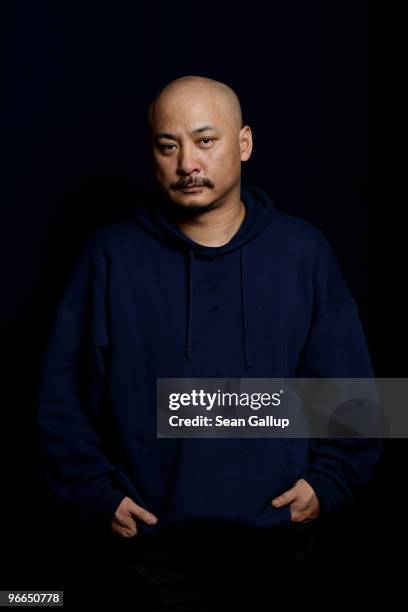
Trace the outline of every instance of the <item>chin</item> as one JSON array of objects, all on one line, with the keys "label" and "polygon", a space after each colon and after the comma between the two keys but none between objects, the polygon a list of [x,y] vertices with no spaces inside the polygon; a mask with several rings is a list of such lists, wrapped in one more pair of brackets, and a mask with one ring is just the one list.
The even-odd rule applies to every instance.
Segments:
[{"label": "chin", "polygon": [[172,202],[181,210],[187,211],[191,213],[199,213],[207,210],[211,210],[215,205],[214,199],[209,200],[208,198],[201,199],[199,194],[195,197],[190,194],[180,194],[183,196],[176,199],[172,198]]},{"label": "chin", "polygon": [[201,204],[194,202],[184,204],[180,205],[180,209],[181,207],[185,212],[193,215],[196,214],[201,214],[201,213],[209,211],[215,208],[215,204],[213,202],[207,203],[201,203]]},{"label": "chin", "polygon": [[205,208],[212,204],[212,201],[195,199],[190,197],[189,197],[184,200],[178,202],[180,206],[184,207],[195,208]]}]

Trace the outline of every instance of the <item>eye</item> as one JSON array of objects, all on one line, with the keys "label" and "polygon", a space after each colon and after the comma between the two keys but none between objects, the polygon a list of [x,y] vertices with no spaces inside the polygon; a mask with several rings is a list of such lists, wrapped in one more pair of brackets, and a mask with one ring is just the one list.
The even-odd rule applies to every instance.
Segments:
[{"label": "eye", "polygon": [[159,145],[159,147],[161,151],[167,153],[165,152],[170,152],[174,149],[171,148],[177,146],[174,144],[161,144],[163,145]]},{"label": "eye", "polygon": [[[205,145],[209,144],[214,140],[216,139],[208,137],[203,137],[200,142],[204,142]],[[206,142],[203,141],[208,141]]]}]

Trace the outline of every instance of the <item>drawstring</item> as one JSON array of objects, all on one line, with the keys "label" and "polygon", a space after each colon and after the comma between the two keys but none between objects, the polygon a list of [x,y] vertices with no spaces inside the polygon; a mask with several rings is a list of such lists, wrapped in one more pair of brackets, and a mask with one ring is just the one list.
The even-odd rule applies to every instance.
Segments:
[{"label": "drawstring", "polygon": [[[245,261],[244,256],[244,247],[241,245],[240,252],[240,269],[241,291],[242,321],[243,343],[245,365],[245,369],[249,368],[252,364],[249,357],[247,334],[247,312],[245,296],[245,274],[244,265]],[[190,248],[189,253],[188,288],[188,302],[187,323],[186,340],[184,352],[187,359],[192,360],[191,342],[192,322],[193,287],[193,274],[194,252]]]},{"label": "drawstring", "polygon": [[188,302],[187,325],[187,329],[185,349],[184,352],[187,359],[191,360],[192,356],[191,349],[191,340],[192,318],[192,310],[193,288],[193,271],[194,253],[190,248],[189,253],[189,265],[188,292]]},{"label": "drawstring", "polygon": [[244,248],[245,247],[241,246],[240,251],[240,261],[241,283],[241,293],[242,315],[243,344],[244,351],[245,367],[247,369],[252,365],[250,361],[249,356],[247,336],[247,315],[246,311],[245,290],[244,277],[245,279],[244,268]]}]

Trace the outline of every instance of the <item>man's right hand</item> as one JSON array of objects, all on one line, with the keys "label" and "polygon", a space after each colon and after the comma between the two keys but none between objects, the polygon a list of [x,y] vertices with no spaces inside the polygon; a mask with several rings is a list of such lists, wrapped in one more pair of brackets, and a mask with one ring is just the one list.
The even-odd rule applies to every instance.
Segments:
[{"label": "man's right hand", "polygon": [[149,525],[153,525],[157,523],[157,517],[140,506],[135,503],[131,498],[125,497],[116,510],[111,525],[111,530],[115,533],[126,538],[135,536],[137,533],[137,525],[135,518],[139,519]]}]

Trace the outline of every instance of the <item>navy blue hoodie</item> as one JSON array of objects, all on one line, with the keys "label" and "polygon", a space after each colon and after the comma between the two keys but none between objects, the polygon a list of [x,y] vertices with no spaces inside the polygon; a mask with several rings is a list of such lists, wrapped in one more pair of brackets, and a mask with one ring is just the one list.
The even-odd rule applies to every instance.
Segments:
[{"label": "navy blue hoodie", "polygon": [[77,260],[59,307],[45,358],[38,407],[40,442],[46,478],[58,501],[84,521],[107,531],[119,503],[126,495],[158,517],[158,524],[149,527],[139,521],[138,530],[150,533],[176,525],[206,521],[265,528],[290,521],[290,507],[274,508],[270,501],[303,477],[310,483],[319,498],[323,516],[351,500],[355,487],[371,478],[381,452],[379,439],[235,439],[207,438],[177,439],[156,437],[156,378],[251,377],[255,378],[330,377],[373,377],[373,372],[356,305],[346,285],[336,259],[322,232],[310,223],[277,210],[266,192],[245,184],[240,188],[247,213],[238,231],[224,247],[206,247],[191,240],[178,229],[166,200],[139,206],[128,219],[95,232]]}]

